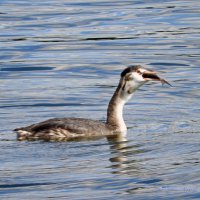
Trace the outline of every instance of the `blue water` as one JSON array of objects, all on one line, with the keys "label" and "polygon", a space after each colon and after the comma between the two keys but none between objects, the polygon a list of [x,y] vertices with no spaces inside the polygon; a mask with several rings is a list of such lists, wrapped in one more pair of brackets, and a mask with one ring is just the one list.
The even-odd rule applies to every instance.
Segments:
[{"label": "blue water", "polygon": [[[142,1],[98,0],[94,1],[48,0],[41,1],[35,0],[1,0],[0,5],[0,142],[0,199],[12,200],[19,199],[70,199],[74,200],[93,199],[171,199],[200,199],[200,193],[200,100],[200,41],[200,2],[195,0],[165,1],[154,0],[150,1]],[[105,138],[99,140],[74,142],[43,142],[39,141],[29,142],[20,142],[16,140],[16,136],[12,129],[55,117],[81,117],[102,120],[106,120],[106,110],[108,102],[118,82],[120,73],[129,64],[141,64],[156,71],[173,85],[173,87],[156,83],[150,83],[142,87],[125,107],[124,117],[129,128],[128,132],[127,141],[109,141]]]}]

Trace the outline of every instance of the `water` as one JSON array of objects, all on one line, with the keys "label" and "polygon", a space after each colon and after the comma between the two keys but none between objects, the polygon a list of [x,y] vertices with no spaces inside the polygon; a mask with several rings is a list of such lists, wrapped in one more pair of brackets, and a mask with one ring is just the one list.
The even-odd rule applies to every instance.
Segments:
[{"label": "water", "polygon": [[[200,133],[199,129],[200,93],[200,50],[199,36],[200,30],[200,2],[195,0],[165,1],[116,1],[98,0],[94,1],[48,0],[41,1],[35,0],[1,0],[0,25],[0,70],[0,134],[0,178],[0,198],[8,200],[23,199],[107,199],[111,198],[120,199],[200,199]],[[149,83],[140,89],[126,107],[124,116],[129,127],[127,141],[122,142],[116,141],[109,142],[104,138],[99,140],[75,142],[18,142],[12,129],[54,117],[82,117],[100,120],[105,120],[107,104],[117,84],[121,70],[126,66],[131,64],[142,64],[157,71],[172,84],[173,88],[156,83]]]}]

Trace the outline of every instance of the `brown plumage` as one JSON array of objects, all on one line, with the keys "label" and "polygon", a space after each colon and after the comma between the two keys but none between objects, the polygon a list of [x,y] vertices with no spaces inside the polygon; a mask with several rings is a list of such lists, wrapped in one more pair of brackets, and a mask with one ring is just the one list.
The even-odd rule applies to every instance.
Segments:
[{"label": "brown plumage", "polygon": [[82,137],[96,137],[104,135],[111,135],[115,133],[113,132],[112,134],[112,127],[106,124],[99,121],[92,120],[79,118],[53,118],[55,119],[51,119],[35,124],[26,127],[20,128],[15,129],[14,131],[18,132],[18,140],[32,140],[39,139],[48,140],[73,139],[77,138],[78,139]]}]

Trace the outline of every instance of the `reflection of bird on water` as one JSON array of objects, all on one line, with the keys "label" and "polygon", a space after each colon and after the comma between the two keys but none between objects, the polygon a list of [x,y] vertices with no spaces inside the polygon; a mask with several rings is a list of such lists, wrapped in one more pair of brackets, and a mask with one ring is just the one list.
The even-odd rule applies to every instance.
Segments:
[{"label": "reflection of bird on water", "polygon": [[127,130],[125,123],[123,119],[123,109],[124,105],[132,96],[135,91],[141,86],[145,83],[151,80],[160,81],[160,82],[170,84],[166,81],[158,77],[154,71],[144,69],[140,64],[135,66],[131,66],[122,71],[120,80],[117,88],[109,103],[107,111],[107,119],[106,123],[94,120],[89,119],[75,118],[57,118],[51,119],[38,123],[25,127],[15,129],[14,131],[16,131],[18,140],[34,140],[38,139],[47,140],[67,140],[84,138],[88,138],[102,136],[120,135],[125,135]]}]

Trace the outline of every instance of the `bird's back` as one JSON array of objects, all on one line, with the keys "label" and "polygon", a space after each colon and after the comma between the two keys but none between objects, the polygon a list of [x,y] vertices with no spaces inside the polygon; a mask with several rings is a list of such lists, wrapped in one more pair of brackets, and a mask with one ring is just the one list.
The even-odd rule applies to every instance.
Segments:
[{"label": "bird's back", "polygon": [[107,136],[115,134],[114,131],[111,127],[106,124],[99,121],[87,119],[77,118],[53,118],[55,119],[51,119],[38,123],[25,127],[15,129],[14,131],[16,131],[18,140],[33,140],[37,139],[48,140],[67,140],[79,138],[86,138],[103,136]]}]

